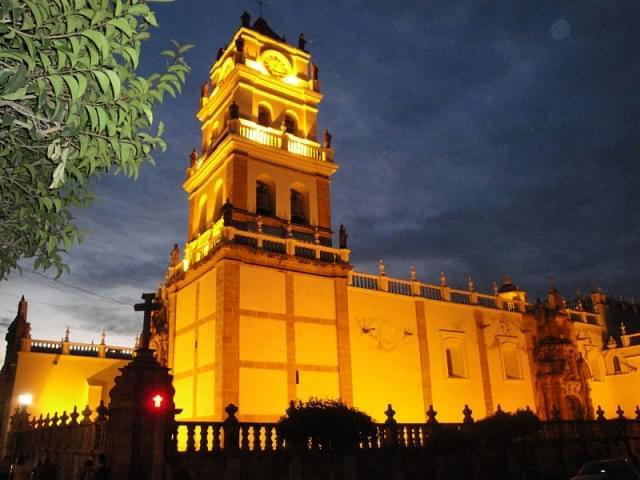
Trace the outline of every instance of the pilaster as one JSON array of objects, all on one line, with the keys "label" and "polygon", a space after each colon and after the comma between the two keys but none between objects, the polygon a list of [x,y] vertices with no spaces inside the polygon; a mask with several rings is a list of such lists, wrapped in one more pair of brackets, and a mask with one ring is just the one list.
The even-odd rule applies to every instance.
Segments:
[{"label": "pilaster", "polygon": [[340,396],[342,401],[349,405],[353,405],[353,396],[352,373],[350,345],[349,317],[348,304],[348,291],[346,278],[336,278],[335,283],[336,328],[337,332],[337,344],[339,368],[339,380]]},{"label": "pilaster", "polygon": [[429,346],[426,325],[425,302],[421,300],[415,300],[415,306],[417,327],[418,343],[420,359],[423,401],[425,409],[429,406],[433,404],[432,393],[432,386],[430,372]]}]

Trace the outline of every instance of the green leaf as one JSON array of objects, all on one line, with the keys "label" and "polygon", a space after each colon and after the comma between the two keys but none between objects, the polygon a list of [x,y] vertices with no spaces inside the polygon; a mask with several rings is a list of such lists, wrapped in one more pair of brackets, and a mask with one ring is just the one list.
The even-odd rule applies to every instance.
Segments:
[{"label": "green leaf", "polygon": [[127,10],[127,14],[135,16],[142,16],[147,15],[149,11],[149,7],[147,5],[143,4],[136,4],[138,5],[133,5]]},{"label": "green leaf", "polygon": [[132,47],[125,46],[123,49],[131,60],[134,70],[137,69],[139,61],[139,50],[136,49]]},{"label": "green leaf", "polygon": [[105,70],[105,74],[108,76],[113,92],[114,99],[118,99],[120,95],[121,85],[120,79],[116,73],[112,70]]},{"label": "green leaf", "polygon": [[108,75],[103,71],[95,70],[92,72],[99,84],[104,95],[111,91],[110,88],[110,79]]},{"label": "green leaf", "polygon": [[106,23],[113,26],[119,30],[125,35],[129,38],[134,34],[133,30],[126,19],[122,18],[118,18],[110,20]]},{"label": "green leaf", "polygon": [[47,77],[52,86],[54,93],[55,96],[58,97],[61,95],[63,87],[63,82],[62,77],[61,77],[57,75],[55,75]]},{"label": "green leaf", "polygon": [[72,102],[78,101],[79,96],[79,85],[77,80],[71,75],[64,75],[63,78],[67,85],[69,90]]},{"label": "green leaf", "polygon": [[27,91],[26,87],[23,87],[18,90],[11,93],[5,94],[0,96],[1,99],[9,101],[13,101],[25,99],[27,95]]},{"label": "green leaf", "polygon": [[94,30],[88,30],[81,33],[86,37],[92,41],[96,46],[99,50],[103,59],[105,59],[109,56],[110,48],[109,43],[106,37],[101,32]]},{"label": "green leaf", "polygon": [[61,161],[57,166],[54,171],[51,184],[49,185],[49,189],[55,189],[60,187],[64,183],[65,177],[65,173],[66,161]]}]

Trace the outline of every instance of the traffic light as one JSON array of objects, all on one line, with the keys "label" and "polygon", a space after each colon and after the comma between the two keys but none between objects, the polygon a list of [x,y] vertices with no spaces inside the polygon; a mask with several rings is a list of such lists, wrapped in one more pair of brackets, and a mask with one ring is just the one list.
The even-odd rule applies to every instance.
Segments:
[{"label": "traffic light", "polygon": [[153,391],[148,397],[147,403],[150,408],[151,412],[162,412],[166,410],[167,406],[167,402],[168,402],[166,393],[162,391]]}]

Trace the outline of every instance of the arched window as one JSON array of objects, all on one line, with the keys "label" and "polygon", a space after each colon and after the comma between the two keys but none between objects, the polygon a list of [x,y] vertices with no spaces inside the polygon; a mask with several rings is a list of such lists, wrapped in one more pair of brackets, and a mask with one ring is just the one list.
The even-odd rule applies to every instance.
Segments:
[{"label": "arched window", "polygon": [[269,184],[267,181],[257,180],[256,183],[256,215],[273,216],[275,209],[275,190],[274,186]]},{"label": "arched window", "polygon": [[463,349],[463,343],[457,340],[445,341],[445,361],[446,373],[449,378],[466,378],[467,374],[464,350]]},{"label": "arched window", "polygon": [[223,202],[223,182],[220,178],[215,184],[214,193],[214,206],[212,218],[214,223],[218,220],[221,215],[221,210]]},{"label": "arched window", "polygon": [[621,365],[619,358],[620,357],[615,356],[613,357],[613,361],[614,373],[616,373],[617,374],[622,372]]},{"label": "arched window", "polygon": [[290,114],[285,114],[284,121],[285,130],[286,132],[291,134],[295,134],[297,130],[295,118]]},{"label": "arched window", "polygon": [[297,224],[306,224],[305,197],[303,193],[295,189],[291,189],[290,193],[291,201],[291,222]]},{"label": "arched window", "polygon": [[200,198],[198,205],[199,205],[198,210],[198,224],[196,233],[201,233],[206,230],[207,224],[207,195],[203,194]]},{"label": "arched window", "polygon": [[260,105],[258,108],[258,124],[267,127],[271,126],[271,114],[269,110],[266,106]]}]

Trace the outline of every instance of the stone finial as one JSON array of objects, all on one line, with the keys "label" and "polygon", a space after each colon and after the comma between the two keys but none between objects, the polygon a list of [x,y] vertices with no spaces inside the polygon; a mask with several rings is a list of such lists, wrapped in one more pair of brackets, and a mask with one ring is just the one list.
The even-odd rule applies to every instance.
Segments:
[{"label": "stone finial", "polygon": [[411,281],[417,281],[417,271],[415,266],[413,264],[410,268],[410,277]]},{"label": "stone finial", "polygon": [[54,426],[58,426],[60,419],[58,415],[57,411],[56,411],[51,419],[51,426],[56,427]]},{"label": "stone finial", "polygon": [[100,339],[100,345],[105,345],[106,336],[106,332],[104,330],[101,332]]},{"label": "stone finial", "polygon": [[472,292],[475,290],[474,286],[474,282],[471,276],[470,275],[467,279],[467,286],[469,291]]},{"label": "stone finial", "polygon": [[206,81],[202,83],[201,88],[201,98],[208,98],[209,96],[209,81]]},{"label": "stone finial", "polygon": [[60,421],[62,426],[66,426],[69,419],[69,416],[65,410],[61,416],[60,417]]},{"label": "stone finial", "polygon": [[384,413],[387,418],[385,421],[386,426],[387,425],[395,424],[397,423],[394,417],[396,413],[397,412],[393,409],[392,404],[388,404],[388,406]]},{"label": "stone finial", "polygon": [[306,51],[305,49],[306,43],[306,39],[304,33],[300,33],[298,39],[298,49],[303,50],[301,51]]},{"label": "stone finial", "polygon": [[244,38],[241,36],[239,36],[235,41],[235,45],[237,52],[241,53],[244,51],[244,47],[245,43]]},{"label": "stone finial", "polygon": [[332,138],[333,138],[329,131],[325,128],[323,131],[323,148],[327,148],[327,149],[331,148],[332,142]]},{"label": "stone finial", "polygon": [[78,423],[78,418],[80,415],[77,410],[77,406],[74,406],[74,407],[71,413],[70,414],[70,424],[73,425],[77,425]]},{"label": "stone finial", "polygon": [[312,80],[317,81],[318,81],[319,77],[319,71],[318,66],[314,63],[311,64],[312,74]]},{"label": "stone finial", "polygon": [[91,414],[93,413],[88,404],[81,413],[83,417],[82,421],[79,423],[83,424],[87,424],[91,423]]},{"label": "stone finial", "polygon": [[241,26],[245,28],[250,28],[250,18],[251,20],[250,14],[246,11],[244,11],[240,18],[241,20]]},{"label": "stone finial", "polygon": [[63,341],[68,342],[70,341],[70,328],[68,325],[65,330],[65,333]]},{"label": "stone finial", "polygon": [[224,54],[225,49],[221,47],[221,48],[218,49],[217,53],[216,60],[219,60]]},{"label": "stone finial", "polygon": [[440,286],[445,287],[447,286],[447,278],[444,272],[440,272],[439,278],[440,282]]},{"label": "stone finial", "polygon": [[344,249],[348,248],[348,235],[345,227],[341,224],[339,228],[339,248]]},{"label": "stone finial", "polygon": [[379,259],[378,264],[378,273],[381,277],[382,276],[386,275],[385,270],[385,264],[383,259]]},{"label": "stone finial", "polygon": [[622,320],[620,323],[620,329],[621,335],[626,335],[626,326]]},{"label": "stone finial", "polygon": [[51,424],[51,418],[49,413],[47,413],[44,419],[43,424],[44,427],[49,427]]},{"label": "stone finial", "polygon": [[37,421],[37,428],[43,428],[45,425],[45,420],[43,416],[43,414],[40,414]]},{"label": "stone finial", "polygon": [[196,166],[197,158],[197,151],[194,147],[191,152],[189,157],[190,167],[190,168],[194,168]]},{"label": "stone finial", "polygon": [[432,404],[430,404],[428,409],[426,412],[427,419],[427,424],[431,424],[430,425],[438,423],[436,419],[437,413],[434,409]]},{"label": "stone finial", "polygon": [[238,407],[232,403],[229,403],[225,408],[225,412],[227,413],[227,417],[224,422],[225,424],[234,423],[234,424],[239,422],[235,415],[238,411]]},{"label": "stone finial", "polygon": [[610,336],[608,341],[607,344],[607,348],[610,349],[614,349],[618,347],[616,339],[612,336]]},{"label": "stone finial", "polygon": [[468,405],[466,403],[462,413],[464,414],[463,424],[467,425],[470,424],[474,423],[474,420],[472,416],[473,411],[472,411]]},{"label": "stone finial", "polygon": [[97,416],[96,421],[106,421],[107,419],[108,409],[105,405],[103,400],[101,398],[99,406],[96,408]]},{"label": "stone finial", "polygon": [[231,104],[229,106],[229,117],[231,120],[235,120],[239,118],[239,108],[234,99]]},{"label": "stone finial", "polygon": [[286,233],[288,238],[293,238],[293,230],[292,225],[290,220],[287,220],[286,227]]},{"label": "stone finial", "polygon": [[498,295],[499,291],[499,288],[496,281],[492,282],[492,290],[494,295]]},{"label": "stone finial", "polygon": [[616,411],[618,421],[619,420],[626,420],[626,418],[624,415],[624,411],[619,404]]},{"label": "stone finial", "polygon": [[315,244],[319,244],[320,242],[320,236],[319,229],[317,225],[315,225],[314,228],[314,232],[313,234],[314,238],[314,242]]},{"label": "stone finial", "polygon": [[596,411],[596,420],[601,421],[602,421],[606,420],[605,416],[605,412],[601,406],[602,405],[598,405],[598,407]]}]

